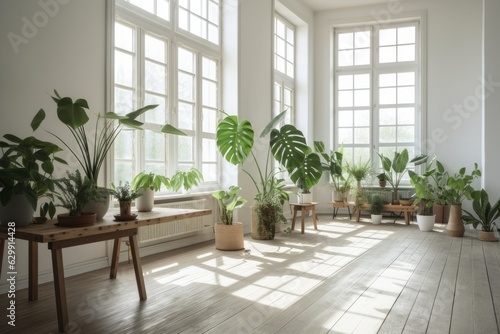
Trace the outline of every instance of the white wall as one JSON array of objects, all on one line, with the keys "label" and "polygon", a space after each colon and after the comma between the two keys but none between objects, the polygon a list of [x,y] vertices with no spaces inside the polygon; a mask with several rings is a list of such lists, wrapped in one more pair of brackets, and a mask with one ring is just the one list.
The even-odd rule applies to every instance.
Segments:
[{"label": "white wall", "polygon": [[[474,162],[481,164],[481,103],[475,96],[476,92],[481,89],[482,61],[481,51],[482,47],[482,3],[478,1],[462,0],[443,0],[437,1],[392,2],[382,5],[351,8],[316,13],[315,22],[315,126],[316,138],[332,143],[333,107],[331,74],[330,70],[332,28],[333,24],[344,23],[362,18],[380,23],[389,18],[396,18],[424,11],[427,17],[426,34],[427,85],[424,89],[427,95],[426,116],[426,132],[427,153],[436,155],[451,172],[456,172],[461,165],[471,170]],[[322,199],[328,196],[330,189],[318,187],[317,191]]]}]

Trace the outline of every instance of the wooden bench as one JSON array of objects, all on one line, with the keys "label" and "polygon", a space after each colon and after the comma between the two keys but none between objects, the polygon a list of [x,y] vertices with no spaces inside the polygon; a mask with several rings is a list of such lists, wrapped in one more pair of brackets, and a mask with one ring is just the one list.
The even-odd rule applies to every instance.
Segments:
[{"label": "wooden bench", "polygon": [[[354,208],[353,214],[354,214],[356,218],[356,222],[359,222],[360,220],[361,211],[371,211],[371,204],[364,204],[357,208],[355,206],[354,202],[329,202],[333,205],[334,211],[334,218],[339,209],[337,208],[347,207],[349,211],[349,216],[351,220],[351,216],[350,207]],[[383,211],[396,213],[401,211],[404,215],[405,224],[409,225],[410,220],[410,216],[419,208],[415,205],[408,205],[410,206],[403,205],[385,204],[383,207]]]}]

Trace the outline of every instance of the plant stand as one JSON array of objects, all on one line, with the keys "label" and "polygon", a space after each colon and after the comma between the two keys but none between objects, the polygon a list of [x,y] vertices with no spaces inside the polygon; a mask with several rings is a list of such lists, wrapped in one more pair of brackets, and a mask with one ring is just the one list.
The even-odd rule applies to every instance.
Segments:
[{"label": "plant stand", "polygon": [[295,226],[297,211],[301,210],[301,234],[304,234],[305,224],[305,215],[311,211],[313,220],[314,227],[317,231],[317,219],[315,211],[315,206],[319,203],[315,202],[311,202],[313,203],[290,203],[291,208],[292,206],[293,211],[292,228],[291,226],[292,231],[294,230]]}]

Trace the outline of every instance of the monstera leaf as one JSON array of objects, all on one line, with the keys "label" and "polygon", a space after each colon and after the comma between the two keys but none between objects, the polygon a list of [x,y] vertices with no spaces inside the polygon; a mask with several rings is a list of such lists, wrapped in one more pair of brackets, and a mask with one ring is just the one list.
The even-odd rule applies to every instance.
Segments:
[{"label": "monstera leaf", "polygon": [[240,164],[244,162],[250,153],[252,149],[254,141],[254,132],[251,123],[247,120],[239,121],[238,116],[231,115],[226,117],[218,123],[216,136],[217,140],[217,146],[220,152],[227,161],[234,165]]},{"label": "monstera leaf", "polygon": [[292,125],[286,124],[279,130],[273,129],[271,133],[271,138],[270,142],[272,154],[277,161],[289,171],[296,169],[302,164],[309,149],[310,150],[306,143],[306,139],[301,131],[297,129]]},{"label": "monstera leaf", "polygon": [[300,165],[296,168],[290,171],[289,172],[291,180],[299,187],[304,190],[308,190],[318,183],[322,175],[322,165],[318,154],[312,153],[305,156]]}]

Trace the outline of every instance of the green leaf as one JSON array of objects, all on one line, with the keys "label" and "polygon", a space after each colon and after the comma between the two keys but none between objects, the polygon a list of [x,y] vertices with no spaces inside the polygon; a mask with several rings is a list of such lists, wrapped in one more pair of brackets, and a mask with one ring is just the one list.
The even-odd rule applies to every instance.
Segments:
[{"label": "green leaf", "polygon": [[319,157],[316,153],[312,153],[305,157],[300,165],[290,171],[290,178],[295,184],[303,189],[308,190],[318,183],[322,175],[322,169],[321,162]]},{"label": "green leaf", "polygon": [[57,104],[57,114],[60,121],[73,129],[76,129],[84,125],[88,122],[89,118],[86,112],[81,105],[75,105],[70,97],[66,97],[59,100]]},{"label": "green leaf", "polygon": [[217,127],[217,132],[216,136],[217,140],[217,147],[224,158],[229,162],[234,165],[242,164],[247,158],[253,148],[254,140],[254,132],[251,123],[246,120],[239,121],[237,116],[232,115],[226,117],[220,121]]},{"label": "green leaf", "polygon": [[397,173],[403,173],[406,169],[409,159],[409,157],[407,149],[403,149],[400,153],[396,152],[392,166],[393,170]]},{"label": "green leaf", "polygon": [[155,108],[159,105],[155,104],[157,105],[148,105],[134,111],[127,114],[126,113],[127,118],[134,120],[135,119],[146,112],[147,111]]},{"label": "green leaf", "polygon": [[268,135],[272,130],[276,128],[285,117],[288,110],[286,110],[281,113],[273,118],[269,124],[264,128],[260,135],[260,138],[262,138]]},{"label": "green leaf", "polygon": [[10,134],[6,134],[5,133],[4,138],[14,143],[20,144],[23,140],[20,138],[14,135]]},{"label": "green leaf", "polygon": [[43,109],[40,109],[37,113],[33,119],[31,123],[31,127],[33,131],[36,131],[45,118],[46,116],[46,115]]},{"label": "green leaf", "polygon": [[187,134],[173,126],[169,124],[165,124],[161,129],[161,132],[164,133],[171,134],[175,135],[186,136]]},{"label": "green leaf", "polygon": [[270,142],[272,154],[277,161],[288,170],[292,170],[299,167],[303,162],[309,148],[306,143],[306,140],[302,132],[292,125],[285,125],[279,130],[273,129],[271,133],[271,140]]}]

